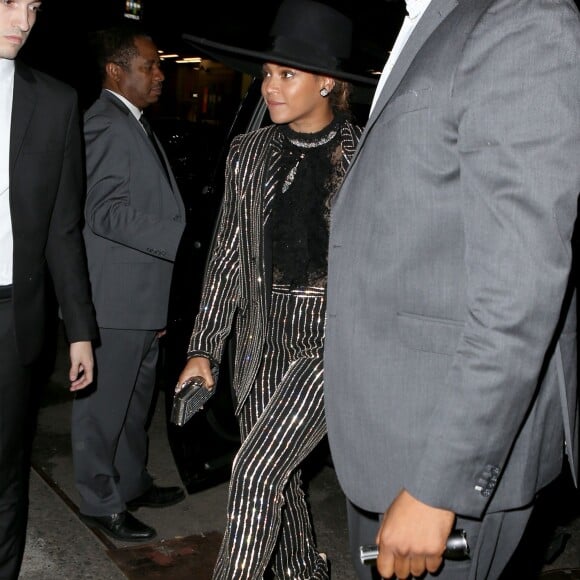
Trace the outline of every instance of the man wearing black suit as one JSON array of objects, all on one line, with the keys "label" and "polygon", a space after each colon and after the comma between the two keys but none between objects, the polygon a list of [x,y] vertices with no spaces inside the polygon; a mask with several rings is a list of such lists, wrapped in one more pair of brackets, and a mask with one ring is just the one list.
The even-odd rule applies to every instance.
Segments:
[{"label": "man wearing black suit", "polygon": [[77,391],[89,385],[93,378],[92,340],[98,335],[91,298],[81,228],[83,187],[81,141],[76,93],[73,89],[15,60],[35,22],[41,1],[19,0],[0,3],[0,347],[0,580],[15,580],[18,576],[25,544],[28,501],[29,448],[26,442],[30,434],[26,428],[31,409],[30,393],[33,371],[44,346],[44,323],[47,312],[46,288],[52,281],[70,344],[70,391]]},{"label": "man wearing black suit", "polygon": [[146,466],[148,445],[147,422],[154,393],[159,340],[166,325],[169,295],[174,260],[185,225],[185,211],[178,188],[164,153],[142,117],[142,110],[159,99],[164,78],[157,49],[150,37],[123,26],[103,31],[98,35],[97,51],[103,91],[84,116],[87,181],[84,234],[92,289],[101,341],[95,348],[96,370],[95,389],[76,397],[73,407],[72,442],[76,485],[81,497],[80,510],[89,526],[99,528],[116,540],[140,541],[154,538],[156,531],[128,513],[139,507],[165,507],[185,499],[184,491],[178,487],[160,487],[154,484]]}]

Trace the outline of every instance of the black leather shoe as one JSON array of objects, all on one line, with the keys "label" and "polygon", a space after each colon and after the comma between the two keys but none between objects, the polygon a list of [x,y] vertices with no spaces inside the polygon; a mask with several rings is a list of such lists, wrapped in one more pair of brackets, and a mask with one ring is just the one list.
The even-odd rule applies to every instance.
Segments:
[{"label": "black leather shoe", "polygon": [[82,515],[83,520],[90,528],[98,528],[114,539],[125,541],[143,541],[151,539],[157,535],[156,531],[139,520],[126,511],[105,516],[90,516]]},{"label": "black leather shoe", "polygon": [[139,509],[140,507],[161,508],[176,504],[185,499],[185,493],[180,487],[160,487],[153,484],[146,492],[134,499],[126,502],[127,508],[132,511]]}]

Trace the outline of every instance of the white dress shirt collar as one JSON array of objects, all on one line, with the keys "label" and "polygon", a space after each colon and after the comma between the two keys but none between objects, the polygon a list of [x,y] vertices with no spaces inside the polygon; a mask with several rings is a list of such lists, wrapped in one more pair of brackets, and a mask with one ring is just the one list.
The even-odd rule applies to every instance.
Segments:
[{"label": "white dress shirt collar", "polygon": [[408,16],[411,21],[415,21],[419,19],[425,11],[429,4],[431,0],[406,0],[406,7]]},{"label": "white dress shirt collar", "polygon": [[9,169],[10,139],[15,67],[14,60],[0,58],[0,285],[8,285],[12,283],[12,276],[13,266],[12,262],[13,244],[12,226],[9,199]]},{"label": "white dress shirt collar", "polygon": [[11,59],[0,58],[0,86],[4,85],[4,81],[14,74],[15,66],[15,61]]},{"label": "white dress shirt collar", "polygon": [[420,19],[432,0],[406,0],[407,15],[404,20],[401,28],[386,62],[377,86],[373,99],[369,113],[370,114],[374,108],[381,92],[385,85],[388,77],[404,47]]},{"label": "white dress shirt collar", "polygon": [[105,89],[114,95],[125,104],[130,111],[137,120],[141,118],[142,111],[122,95],[116,92],[109,89]]}]

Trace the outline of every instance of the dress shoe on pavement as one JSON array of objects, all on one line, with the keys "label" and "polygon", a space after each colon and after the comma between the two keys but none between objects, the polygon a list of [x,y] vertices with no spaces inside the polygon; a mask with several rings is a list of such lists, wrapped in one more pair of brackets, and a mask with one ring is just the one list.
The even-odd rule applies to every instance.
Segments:
[{"label": "dress shoe on pavement", "polygon": [[140,507],[161,508],[176,504],[185,499],[185,492],[181,488],[173,486],[171,487],[163,487],[152,485],[146,492],[134,499],[126,502],[127,509],[133,511],[139,509]]},{"label": "dress shoe on pavement", "polygon": [[157,535],[155,530],[139,520],[126,511],[105,516],[90,516],[82,515],[83,521],[91,528],[98,528],[114,539],[125,541],[143,541],[151,539]]}]

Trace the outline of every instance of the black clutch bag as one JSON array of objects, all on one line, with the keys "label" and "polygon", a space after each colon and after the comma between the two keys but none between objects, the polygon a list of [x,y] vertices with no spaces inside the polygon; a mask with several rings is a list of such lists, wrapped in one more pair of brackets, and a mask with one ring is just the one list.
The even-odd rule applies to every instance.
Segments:
[{"label": "black clutch bag", "polygon": [[171,417],[171,422],[179,426],[184,425],[196,412],[200,410],[209,399],[215,393],[215,385],[211,390],[206,388],[204,379],[199,376],[194,376],[185,381],[181,390],[174,395]]}]

